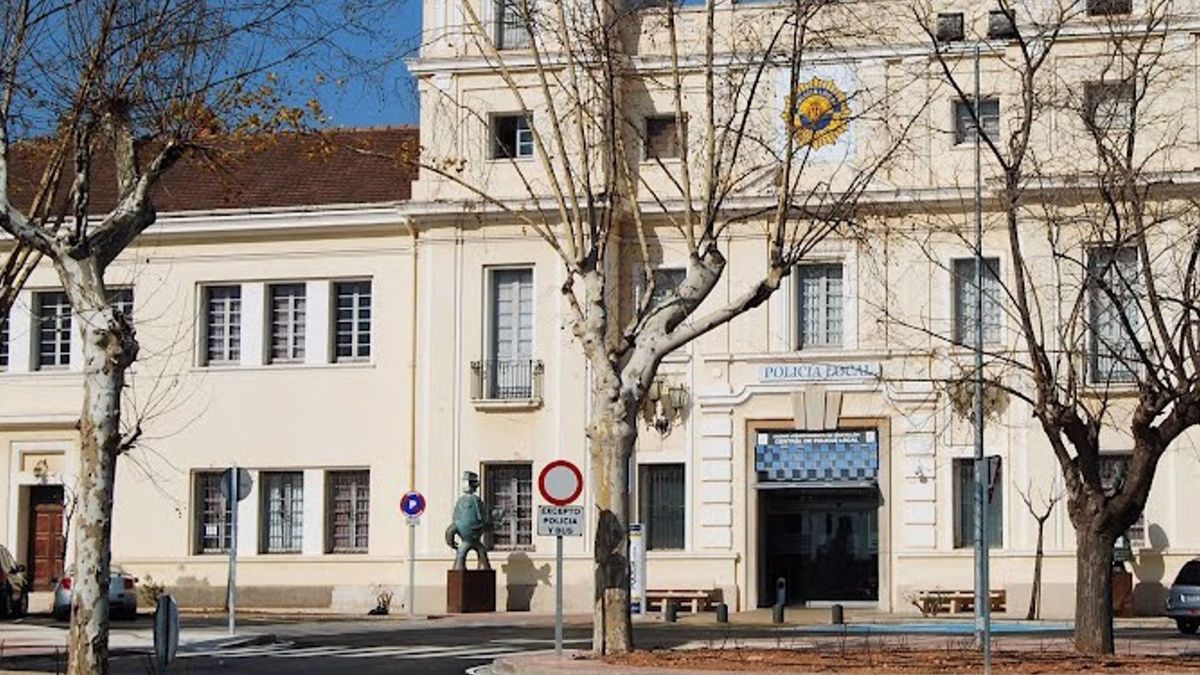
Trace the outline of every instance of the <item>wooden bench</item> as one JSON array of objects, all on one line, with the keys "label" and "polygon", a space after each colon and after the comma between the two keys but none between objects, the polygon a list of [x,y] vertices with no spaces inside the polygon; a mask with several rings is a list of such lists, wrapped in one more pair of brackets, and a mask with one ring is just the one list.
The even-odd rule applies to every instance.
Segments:
[{"label": "wooden bench", "polygon": [[656,590],[647,590],[647,611],[661,611],[668,600],[679,605],[688,606],[693,614],[702,611],[707,611],[711,609],[716,591],[701,589],[660,589]]},{"label": "wooden bench", "polygon": [[[918,593],[917,605],[924,616],[946,613],[964,613],[973,612],[975,599],[973,590],[943,590],[939,589],[922,591]],[[1006,591],[1002,589],[989,591],[990,610],[994,612],[1001,612],[1006,611]]]}]

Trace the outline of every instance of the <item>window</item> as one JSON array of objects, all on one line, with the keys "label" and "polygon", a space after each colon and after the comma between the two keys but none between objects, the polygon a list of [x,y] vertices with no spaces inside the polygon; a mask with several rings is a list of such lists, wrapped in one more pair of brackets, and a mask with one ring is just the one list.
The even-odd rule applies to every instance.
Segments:
[{"label": "window", "polygon": [[46,369],[66,367],[70,365],[70,339],[72,327],[72,312],[67,296],[64,292],[40,292],[35,295],[36,314],[38,318],[38,337],[37,364],[39,369]]},{"label": "window", "polygon": [[533,271],[529,268],[499,269],[491,272],[491,311],[489,349],[489,362],[487,366],[487,399],[526,399],[532,397],[533,387],[534,365],[532,360],[533,334]]},{"label": "window", "polygon": [[1087,14],[1090,16],[1107,16],[1127,14],[1132,13],[1132,4],[1131,0],[1087,0]]},{"label": "window", "polygon": [[[976,136],[976,126],[973,117],[974,101],[964,101],[960,99],[954,102],[954,129],[956,145],[973,144]],[[994,141],[999,138],[1000,118],[1000,110],[998,98],[988,98],[980,100],[979,115],[985,135]]]},{"label": "window", "polygon": [[109,296],[110,302],[114,309],[122,313],[126,318],[127,322],[133,324],[134,297],[132,288],[118,288],[109,290]]},{"label": "window", "polygon": [[205,307],[206,364],[229,364],[238,362],[240,358],[241,306],[241,286],[210,286],[205,289]]},{"label": "window", "polygon": [[534,0],[495,0],[496,24],[497,32],[495,40],[497,49],[522,49],[529,48],[531,44],[531,33],[529,29],[532,24],[531,17],[526,16],[525,12],[530,10]]},{"label": "window", "polygon": [[814,264],[798,266],[797,270],[799,297],[799,348],[824,347],[840,347],[842,343],[842,312],[843,308],[842,287],[843,266],[839,264]]},{"label": "window", "polygon": [[303,472],[262,472],[260,476],[261,504],[260,533],[260,553],[298,553],[302,551],[303,528]]},{"label": "window", "polygon": [[640,521],[645,525],[647,550],[683,549],[685,541],[684,529],[685,525],[685,473],[683,464],[651,464],[640,466],[638,482],[639,490],[638,500]]},{"label": "window", "polygon": [[231,543],[231,514],[228,501],[222,493],[220,488],[222,472],[203,472],[195,474],[195,490],[194,494],[195,506],[195,536],[194,551],[198,554],[228,553]]},{"label": "window", "polygon": [[288,363],[303,362],[305,355],[305,329],[306,305],[305,284],[300,283],[270,285],[269,290],[271,313],[270,335],[271,341],[270,363]]},{"label": "window", "polygon": [[[677,288],[683,281],[686,275],[686,270],[682,268],[657,268],[652,270],[654,285],[649,307],[654,307],[660,304],[670,292]],[[639,306],[641,296],[645,289],[643,268],[639,268],[635,273],[634,288],[634,299],[635,307]]]},{"label": "window", "polygon": [[1114,82],[1090,82],[1085,85],[1084,96],[1084,120],[1092,127],[1101,131],[1112,131],[1129,130],[1132,120],[1135,90],[1132,83]]},{"label": "window", "polygon": [[1088,292],[1091,323],[1090,338],[1090,375],[1094,383],[1119,382],[1130,382],[1135,380],[1140,371],[1135,336],[1141,324],[1140,306],[1138,302],[1140,282],[1137,251],[1131,247],[1099,247],[1091,250],[1088,259]]},{"label": "window", "polygon": [[0,317],[0,369],[7,369],[9,365],[9,353],[10,327],[9,316],[7,313]]},{"label": "window", "polygon": [[498,115],[492,117],[491,124],[492,146],[491,159],[508,159],[531,158],[534,154],[534,141],[530,123],[530,118],[524,115]]},{"label": "window", "polygon": [[964,16],[962,12],[951,12],[947,13],[939,13],[937,17],[935,34],[937,42],[944,43],[959,41],[964,40]]},{"label": "window", "polygon": [[1002,9],[989,11],[988,22],[987,35],[989,39],[1011,39],[1016,38],[1018,34],[1014,15],[1008,11]]},{"label": "window", "polygon": [[[953,459],[954,498],[954,525],[955,529],[954,546],[958,548],[974,547],[975,541],[975,500],[974,459]],[[988,548],[1002,547],[1003,481],[1002,465],[996,460],[995,467],[995,475],[990,477],[992,485],[987,506]]]},{"label": "window", "polygon": [[327,488],[327,521],[326,525],[327,537],[327,551],[334,553],[366,553],[368,549],[370,497],[369,471],[333,471],[328,473]]},{"label": "window", "polygon": [[[645,121],[645,131],[644,154],[647,160],[679,158],[682,154],[677,131],[678,127],[676,116],[661,116],[647,117]],[[686,124],[684,128],[686,134]]]},{"label": "window", "polygon": [[1192,560],[1184,564],[1177,576],[1174,582],[1175,585],[1188,586],[1200,586],[1200,561]]},{"label": "window", "polygon": [[530,464],[489,464],[484,467],[485,488],[484,501],[490,511],[500,515],[494,526],[495,550],[514,550],[532,547],[532,469]]},{"label": "window", "polygon": [[335,282],[336,313],[335,320],[335,360],[339,362],[364,361],[370,359],[371,345],[371,291],[371,282],[367,281]]},{"label": "window", "polygon": [[[1129,453],[1102,454],[1099,463],[1099,470],[1102,490],[1107,497],[1114,497],[1123,487],[1132,457]],[[1144,546],[1146,533],[1145,516],[1144,512],[1139,515],[1136,522],[1128,529],[1127,533],[1130,545],[1135,548]]]},{"label": "window", "polygon": [[[953,260],[954,313],[953,340],[958,345],[973,345],[975,337],[975,313],[976,309],[975,262],[973,258]],[[1002,292],[999,277],[999,258],[984,258],[983,289],[983,337],[985,343],[993,344],[999,342],[1002,322],[1001,302]]]}]

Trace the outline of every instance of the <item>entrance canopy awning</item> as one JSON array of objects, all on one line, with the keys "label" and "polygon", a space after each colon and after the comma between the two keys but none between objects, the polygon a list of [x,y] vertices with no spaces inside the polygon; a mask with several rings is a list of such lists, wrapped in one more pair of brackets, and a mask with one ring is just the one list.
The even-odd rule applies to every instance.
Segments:
[{"label": "entrance canopy awning", "polygon": [[760,433],[755,453],[755,464],[760,488],[779,488],[793,486],[822,487],[866,487],[876,485],[878,476],[878,433],[874,430],[859,431]]}]

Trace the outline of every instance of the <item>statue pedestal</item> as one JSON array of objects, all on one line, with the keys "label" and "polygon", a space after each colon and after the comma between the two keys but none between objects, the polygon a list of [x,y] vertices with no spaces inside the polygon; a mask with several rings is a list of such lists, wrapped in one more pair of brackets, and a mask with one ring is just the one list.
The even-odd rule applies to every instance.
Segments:
[{"label": "statue pedestal", "polygon": [[494,612],[496,608],[496,575],[494,570],[468,569],[470,570],[447,570],[447,612],[454,613]]}]

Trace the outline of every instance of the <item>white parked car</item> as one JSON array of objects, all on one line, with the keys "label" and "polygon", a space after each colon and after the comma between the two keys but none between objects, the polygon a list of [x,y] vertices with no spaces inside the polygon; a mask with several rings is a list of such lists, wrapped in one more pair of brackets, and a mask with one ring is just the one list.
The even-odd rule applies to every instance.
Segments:
[{"label": "white parked car", "polygon": [[[138,603],[137,578],[127,573],[118,566],[114,565],[110,568],[110,582],[108,594],[110,617],[132,619],[136,617]],[[73,576],[73,569],[68,569],[66,575],[55,581],[53,614],[56,619],[61,621],[69,619],[72,598]]]}]

